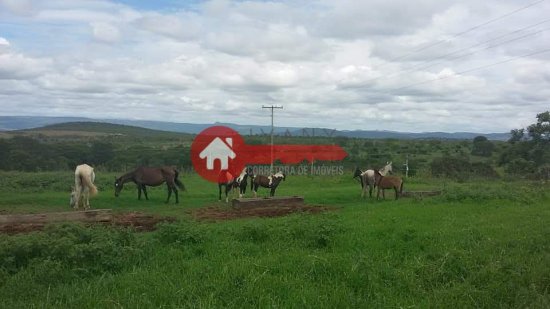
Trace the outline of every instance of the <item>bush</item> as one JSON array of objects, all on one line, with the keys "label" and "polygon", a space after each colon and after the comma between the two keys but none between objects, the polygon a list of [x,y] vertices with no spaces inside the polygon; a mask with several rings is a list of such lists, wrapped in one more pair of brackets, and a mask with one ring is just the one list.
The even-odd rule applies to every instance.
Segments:
[{"label": "bush", "polygon": [[34,268],[34,272],[41,273],[45,276],[57,270],[64,269],[71,271],[75,276],[85,277],[106,272],[116,273],[140,256],[141,250],[131,232],[124,230],[112,230],[105,227],[88,228],[75,224],[64,224],[56,226],[49,226],[45,231],[26,235],[8,236],[0,238],[0,273],[4,272],[13,275],[29,268]]},{"label": "bush", "polygon": [[467,159],[460,157],[443,157],[439,158],[435,158],[430,165],[432,176],[448,178],[454,179],[460,181],[464,181],[471,178],[489,178],[491,179],[498,178],[498,174],[489,163],[478,162],[472,163]]}]

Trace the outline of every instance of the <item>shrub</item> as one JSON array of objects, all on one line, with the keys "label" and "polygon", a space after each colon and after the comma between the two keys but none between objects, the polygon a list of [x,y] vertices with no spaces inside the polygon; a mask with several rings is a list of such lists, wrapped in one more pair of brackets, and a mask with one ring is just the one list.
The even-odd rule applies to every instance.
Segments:
[{"label": "shrub", "polygon": [[141,250],[130,232],[123,230],[114,230],[103,227],[88,228],[75,224],[61,224],[63,225],[50,226],[43,232],[0,238],[0,271],[13,275],[32,266],[35,272],[48,275],[47,271],[54,271],[64,269],[70,270],[75,276],[84,277],[99,274],[105,272],[117,272],[127,265],[132,263],[140,256]]}]

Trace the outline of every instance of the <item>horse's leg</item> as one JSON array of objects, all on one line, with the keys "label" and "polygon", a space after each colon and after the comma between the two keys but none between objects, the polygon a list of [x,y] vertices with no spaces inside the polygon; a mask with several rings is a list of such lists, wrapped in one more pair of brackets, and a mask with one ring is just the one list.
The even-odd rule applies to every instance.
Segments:
[{"label": "horse's leg", "polygon": [[221,201],[222,185],[221,183],[218,184],[219,190],[219,201]]},{"label": "horse's leg", "polygon": [[175,204],[178,204],[179,203],[179,199],[177,186],[174,185],[173,189],[175,196],[175,200],[176,198]]},{"label": "horse's leg", "polygon": [[369,183],[368,187],[369,185],[369,197],[372,198],[373,185]]},{"label": "horse's leg", "polygon": [[146,189],[146,185],[142,185],[142,187],[143,193],[146,199],[147,201],[148,199],[148,195]]},{"label": "horse's leg", "polygon": [[386,189],[382,188],[382,194],[384,201],[385,199],[385,190]]},{"label": "horse's leg", "polygon": [[255,199],[257,197],[257,193],[258,185],[254,184],[253,191],[253,195]]},{"label": "horse's leg", "polygon": [[89,190],[87,187],[84,192],[84,196],[86,200],[86,202],[84,206],[84,210],[88,210],[90,208],[89,201]]},{"label": "horse's leg", "polygon": [[381,191],[380,187],[378,187],[377,194],[377,200],[379,200],[380,192]]},{"label": "horse's leg", "polygon": [[270,192],[270,196],[273,197],[275,192],[275,189],[277,188],[271,188]]},{"label": "horse's leg", "polygon": [[137,186],[138,190],[138,200],[141,200],[142,189],[142,185],[138,184]]},{"label": "horse's leg", "polygon": [[228,183],[227,185],[226,183],[225,192],[225,200],[227,204],[228,202],[228,198],[229,192],[230,192],[232,188],[232,184]]},{"label": "horse's leg", "polygon": [[167,185],[168,190],[168,194],[167,199],[165,202],[166,203],[168,203],[172,193],[172,189],[170,185]]},{"label": "horse's leg", "polygon": [[397,200],[399,196],[398,191],[398,190],[397,186],[394,186],[395,194],[395,200]]}]

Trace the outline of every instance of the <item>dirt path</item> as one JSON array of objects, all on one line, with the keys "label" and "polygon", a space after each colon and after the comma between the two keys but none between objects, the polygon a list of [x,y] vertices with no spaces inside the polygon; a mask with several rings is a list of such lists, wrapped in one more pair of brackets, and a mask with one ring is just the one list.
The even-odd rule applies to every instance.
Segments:
[{"label": "dirt path", "polygon": [[[137,212],[131,212],[127,213],[117,213],[113,214],[113,219],[109,222],[103,222],[93,223],[94,224],[100,224],[125,227],[131,227],[138,231],[150,231],[154,230],[157,223],[162,222],[171,222],[175,221],[175,218]],[[29,232],[43,230],[48,223],[15,223],[11,224],[6,224],[0,225],[0,233],[12,234],[23,233],[27,233]],[[86,223],[89,225],[92,223]]]},{"label": "dirt path", "polygon": [[228,205],[212,205],[196,209],[189,210],[188,213],[197,220],[212,221],[227,220],[243,218],[258,217],[275,217],[284,216],[293,213],[299,213],[303,212],[314,213],[318,213],[331,210],[335,210],[337,208],[325,206],[303,205],[274,206],[244,207],[242,208],[232,207]]},{"label": "dirt path", "polygon": [[[216,221],[257,217],[275,217],[284,216],[293,213],[303,213],[305,212],[314,214],[337,209],[333,207],[308,205],[289,205],[246,207],[238,208],[224,204],[222,205],[212,205],[194,209],[187,210],[186,213],[196,220],[203,221]],[[94,224],[99,224],[124,227],[131,227],[140,232],[155,230],[156,226],[159,222],[175,222],[176,218],[138,212],[129,212],[127,213],[114,213],[111,221],[105,222],[85,223],[89,225]],[[17,223],[0,225],[0,233],[12,234],[25,233],[42,230],[49,223],[38,223]]]}]

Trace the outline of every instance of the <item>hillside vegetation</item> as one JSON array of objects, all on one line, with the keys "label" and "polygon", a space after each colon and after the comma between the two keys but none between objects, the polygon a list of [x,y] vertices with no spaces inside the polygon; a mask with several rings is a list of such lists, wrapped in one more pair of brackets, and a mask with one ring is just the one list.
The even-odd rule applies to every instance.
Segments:
[{"label": "hillside vegetation", "polygon": [[[407,140],[385,139],[369,139],[340,137],[307,137],[277,136],[274,142],[278,144],[333,144],[342,146],[350,155],[341,163],[348,169],[359,168],[379,168],[392,160],[396,172],[406,174],[405,163],[409,166],[408,176],[427,175],[458,179],[508,177],[517,177],[548,178],[550,162],[550,149],[547,132],[547,112],[537,115],[538,122],[525,131],[519,129],[509,142],[491,141],[481,135],[471,140],[449,140],[429,139]],[[121,171],[141,165],[174,165],[184,169],[190,169],[190,146],[194,135],[162,131],[122,125],[92,122],[74,122],[51,125],[40,128],[18,131],[4,132],[0,141],[0,170],[17,170],[28,171],[73,169],[79,163],[86,162],[100,169],[112,171]],[[243,136],[247,144],[269,144],[269,136],[264,135]],[[329,162],[315,162],[315,164],[332,164]]]}]

